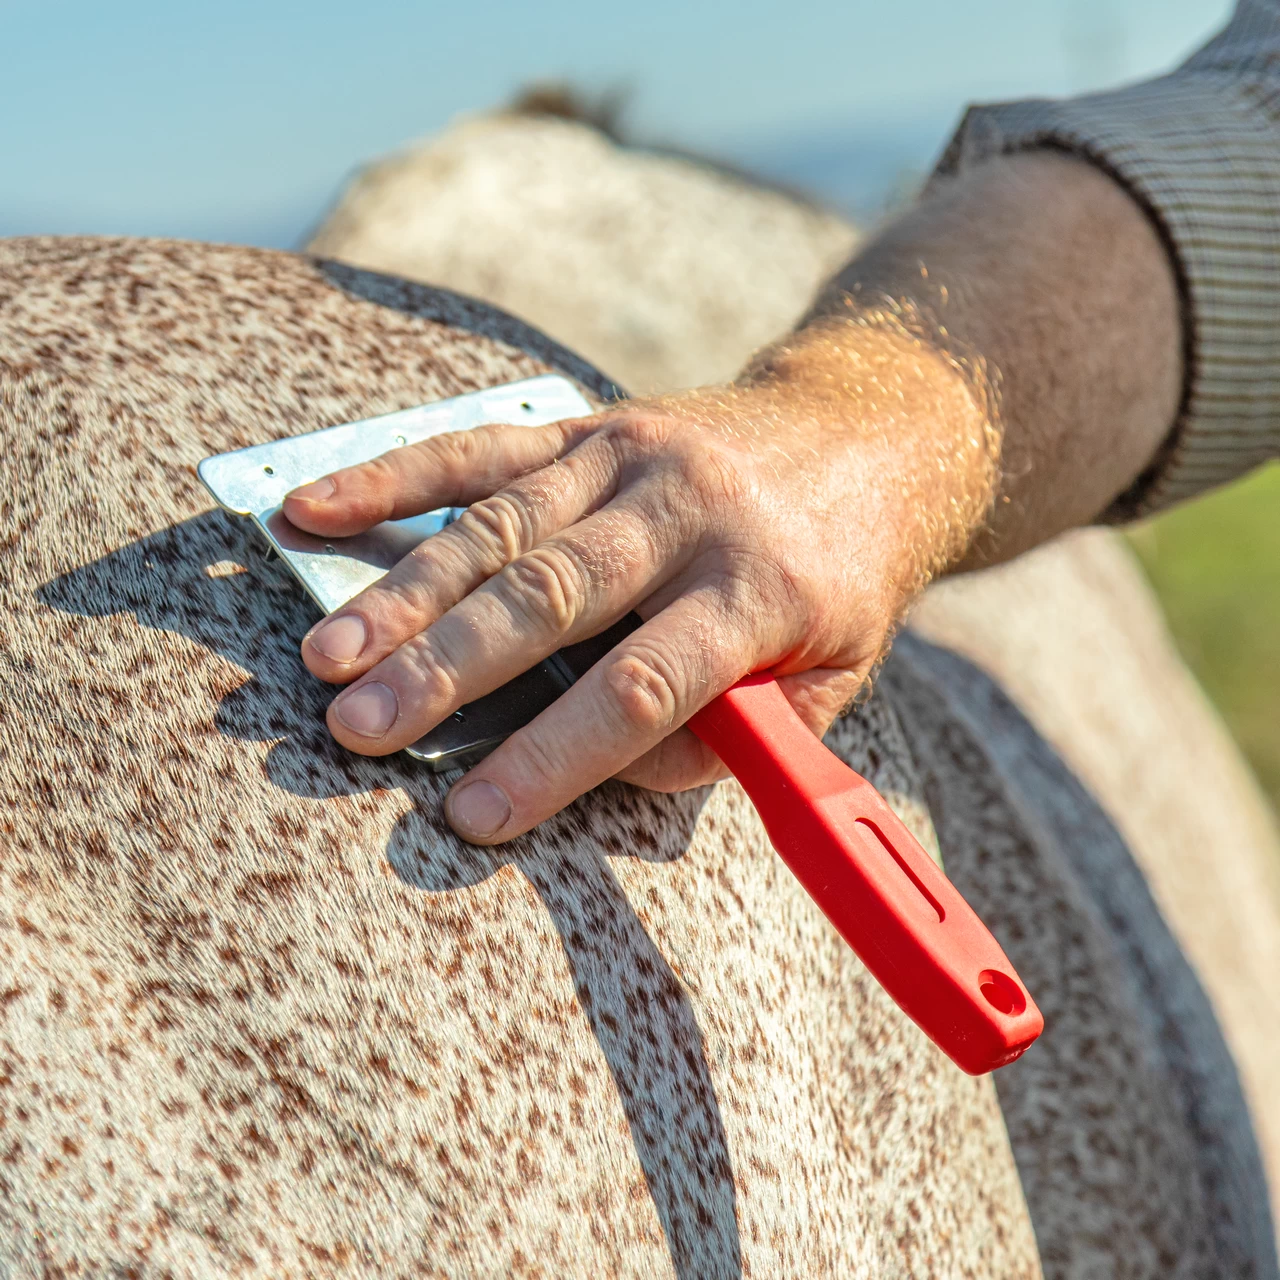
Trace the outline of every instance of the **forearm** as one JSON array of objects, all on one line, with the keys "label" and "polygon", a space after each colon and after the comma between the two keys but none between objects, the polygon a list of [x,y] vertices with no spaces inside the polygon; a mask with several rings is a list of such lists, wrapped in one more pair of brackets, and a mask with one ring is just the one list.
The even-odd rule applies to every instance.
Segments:
[{"label": "forearm", "polygon": [[[935,569],[968,568],[1009,558],[1069,528],[1092,521],[1131,484],[1155,454],[1174,421],[1183,381],[1178,292],[1168,254],[1143,210],[1116,182],[1086,162],[1041,151],[992,161],[941,185],[868,244],[826,289],[806,324],[780,348],[762,354],[753,369],[797,384],[839,381],[850,350],[874,341],[866,335],[900,314],[934,352],[905,382],[964,380],[973,410],[938,413],[918,387],[907,392],[925,412],[901,423],[904,449],[921,451],[921,437],[934,440],[936,482],[922,489],[921,501],[986,507],[989,513],[960,536],[953,527]],[[971,446],[975,412],[983,417],[999,451],[995,467]],[[953,510],[951,525],[964,524]]]}]

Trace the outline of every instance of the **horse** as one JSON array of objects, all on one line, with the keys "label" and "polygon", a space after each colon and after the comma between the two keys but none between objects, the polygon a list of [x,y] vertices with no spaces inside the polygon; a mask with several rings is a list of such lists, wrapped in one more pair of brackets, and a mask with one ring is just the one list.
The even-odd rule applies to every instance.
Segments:
[{"label": "horse", "polygon": [[[507,110],[469,117],[400,153],[374,161],[350,182],[310,240],[310,251],[466,292],[523,316],[632,388],[667,392],[732,377],[758,346],[785,332],[858,245],[861,230],[834,210],[702,157],[654,149],[620,132],[610,102],[598,111],[578,93],[527,92]],[[1239,1067],[1272,1182],[1274,1211],[1280,1214],[1280,990],[1280,833],[1267,799],[1169,638],[1158,602],[1121,534],[1097,526],[1064,536],[1007,566],[934,583],[910,616],[913,632],[964,655],[996,680],[1084,783],[1125,837],[1163,913],[1206,986]],[[517,199],[491,199],[506,174]]]},{"label": "horse", "polygon": [[408,757],[359,758],[340,750],[322,726],[327,693],[304,672],[296,645],[315,613],[241,522],[215,509],[194,474],[205,455],[545,372],[565,374],[601,407],[617,392],[611,378],[530,326],[476,299],[308,256],[162,241],[39,238],[0,242],[0,1256],[11,1275],[246,1276],[956,1276],[1276,1274],[1261,1166],[1230,1057],[1207,1002],[1113,823],[993,682],[959,656],[906,635],[884,668],[876,695],[827,736],[832,748],[876,785],[989,922],[1048,1018],[1042,1042],[994,1080],[960,1074],[891,1003],[781,864],[736,783],[668,796],[607,783],[525,837],[491,850],[462,845],[439,817],[444,783]]}]

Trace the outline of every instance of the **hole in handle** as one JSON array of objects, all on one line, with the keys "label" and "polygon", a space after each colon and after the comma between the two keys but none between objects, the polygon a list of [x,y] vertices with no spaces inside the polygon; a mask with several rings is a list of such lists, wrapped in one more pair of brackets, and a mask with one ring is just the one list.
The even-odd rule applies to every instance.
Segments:
[{"label": "hole in handle", "polygon": [[994,970],[984,970],[979,975],[980,992],[989,1004],[1001,1013],[1014,1016],[1022,1014],[1026,1008],[1026,1000],[1019,986],[1005,974]]}]

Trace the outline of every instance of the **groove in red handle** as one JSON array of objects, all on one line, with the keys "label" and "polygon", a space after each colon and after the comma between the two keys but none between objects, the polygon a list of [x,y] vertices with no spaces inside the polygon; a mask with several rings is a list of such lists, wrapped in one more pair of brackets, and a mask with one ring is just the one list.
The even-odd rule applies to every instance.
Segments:
[{"label": "groove in red handle", "polygon": [[953,1061],[971,1075],[991,1071],[1018,1058],[1043,1030],[1043,1018],[1003,951],[977,915],[871,785],[826,748],[801,721],[772,677],[764,673],[741,681],[694,716],[688,724],[737,777],[752,800],[779,855],[892,998]]}]

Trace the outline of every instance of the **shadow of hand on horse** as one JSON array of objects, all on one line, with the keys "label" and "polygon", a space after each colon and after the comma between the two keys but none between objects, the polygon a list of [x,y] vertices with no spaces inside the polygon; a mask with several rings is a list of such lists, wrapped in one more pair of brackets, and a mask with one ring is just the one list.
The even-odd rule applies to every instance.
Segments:
[{"label": "shadow of hand on horse", "polygon": [[[563,948],[578,999],[614,1080],[678,1278],[700,1280],[692,1260],[712,1254],[722,1277],[741,1275],[735,1189],[724,1126],[706,1058],[706,1046],[687,995],[609,866],[610,855],[668,863],[685,849],[709,789],[668,799],[664,840],[651,849],[627,848],[614,836],[600,849],[523,837],[496,848],[469,847],[450,832],[437,814],[444,787],[423,765],[402,754],[383,758],[360,758],[334,743],[323,722],[330,691],[305,670],[297,642],[314,620],[314,607],[280,564],[270,562],[247,524],[216,509],[139,540],[42,585],[36,593],[41,602],[65,614],[90,617],[129,612],[145,627],[184,636],[250,674],[221,698],[214,719],[217,731],[235,739],[271,743],[264,766],[272,784],[304,799],[320,800],[397,787],[413,802],[387,840],[386,858],[400,881],[427,894],[454,894],[513,867],[523,875],[545,906]],[[235,625],[244,610],[270,610],[267,648],[258,643],[263,631]],[[285,701],[263,697],[263,681],[286,683],[295,696]],[[624,785],[609,782],[619,806],[631,802]],[[516,975],[513,980],[537,983],[537,974]]]}]

